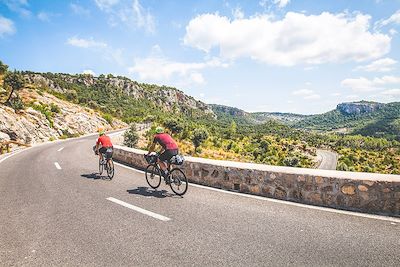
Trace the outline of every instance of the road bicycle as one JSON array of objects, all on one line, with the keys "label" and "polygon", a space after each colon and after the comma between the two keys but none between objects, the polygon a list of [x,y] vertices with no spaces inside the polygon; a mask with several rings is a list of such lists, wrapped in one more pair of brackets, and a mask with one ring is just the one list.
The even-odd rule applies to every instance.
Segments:
[{"label": "road bicycle", "polygon": [[162,173],[161,169],[158,163],[159,154],[152,154],[148,155],[145,155],[145,159],[149,164],[146,169],[145,174],[146,180],[148,184],[151,188],[156,189],[160,186],[161,182],[161,178],[163,175],[165,183],[170,185],[171,189],[175,194],[180,196],[184,195],[187,191],[188,187],[188,182],[185,174],[179,167],[175,167],[171,170],[171,165],[179,165],[183,164],[183,156],[179,155],[172,157],[170,161],[164,162],[167,163],[167,169],[168,173],[166,177]]},{"label": "road bicycle", "polygon": [[113,164],[112,154],[112,150],[108,150],[104,153],[102,153],[102,160],[99,156],[99,175],[102,175],[104,169],[105,170],[106,170],[107,175],[110,180],[112,180],[114,176],[115,172],[114,163]]}]

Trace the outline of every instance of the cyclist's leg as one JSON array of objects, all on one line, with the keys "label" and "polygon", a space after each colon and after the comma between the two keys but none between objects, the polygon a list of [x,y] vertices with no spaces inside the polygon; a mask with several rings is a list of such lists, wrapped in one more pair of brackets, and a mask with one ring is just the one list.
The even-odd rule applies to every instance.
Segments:
[{"label": "cyclist's leg", "polygon": [[103,158],[103,154],[106,153],[106,148],[105,147],[101,147],[99,150],[99,156],[101,161],[105,160]]}]

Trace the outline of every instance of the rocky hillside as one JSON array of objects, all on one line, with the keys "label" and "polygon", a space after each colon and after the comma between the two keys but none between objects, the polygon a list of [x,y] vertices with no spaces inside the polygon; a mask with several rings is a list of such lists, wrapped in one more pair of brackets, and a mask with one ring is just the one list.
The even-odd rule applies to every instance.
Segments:
[{"label": "rocky hillside", "polygon": [[[215,117],[214,113],[206,104],[191,97],[176,88],[147,84],[140,84],[125,77],[109,75],[100,75],[98,78],[91,75],[79,75],[61,74],[24,72],[25,78],[31,83],[40,88],[55,92],[59,95],[65,95],[69,100],[73,100],[80,104],[92,106],[94,108],[102,108],[102,104],[106,105],[106,101],[111,99],[115,102],[122,102],[131,101],[130,104],[136,106],[136,113],[146,113],[146,109],[157,109],[162,112],[166,111],[171,112],[182,113],[187,115],[208,116]],[[133,116],[136,114],[120,114],[127,110],[121,110],[121,103],[117,103],[118,105],[114,108],[110,108],[109,112],[114,115]]]},{"label": "rocky hillside", "polygon": [[294,114],[290,113],[268,112],[247,112],[237,108],[221,105],[213,104],[209,105],[216,115],[221,119],[225,119],[234,120],[237,122],[241,122],[253,124],[261,124],[271,120],[274,120],[282,123],[289,124],[300,121],[306,118],[306,115]]},{"label": "rocky hillside", "polygon": [[384,137],[384,138],[400,140],[400,103],[396,102],[385,104],[381,103],[361,101],[361,102],[344,103],[337,105],[336,109],[323,114],[310,116],[310,117],[295,124],[295,127],[308,130],[327,131],[334,131],[355,134],[360,134],[365,136]]},{"label": "rocky hillside", "polygon": [[338,104],[336,109],[345,115],[356,115],[375,112],[384,107],[384,104],[375,102],[361,101],[360,102],[356,102],[344,103]]},{"label": "rocky hillside", "polygon": [[109,130],[128,126],[121,121],[114,119],[111,124],[98,113],[88,108],[84,108],[78,105],[61,100],[54,96],[47,93],[40,93],[33,89],[26,88],[18,93],[25,104],[25,109],[15,112],[13,109],[0,104],[0,140],[16,140],[25,143],[32,144],[55,139],[71,137],[96,132],[99,126]]}]

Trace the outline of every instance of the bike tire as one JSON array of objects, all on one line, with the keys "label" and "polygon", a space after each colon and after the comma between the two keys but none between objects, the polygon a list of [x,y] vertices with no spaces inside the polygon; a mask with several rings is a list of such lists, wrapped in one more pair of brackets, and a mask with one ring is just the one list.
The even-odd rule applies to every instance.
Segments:
[{"label": "bike tire", "polygon": [[145,174],[146,180],[148,184],[151,188],[155,189],[159,187],[161,183],[161,174],[160,169],[156,166],[152,164],[151,164],[147,166]]},{"label": "bike tire", "polygon": [[107,170],[107,174],[110,180],[113,179],[115,172],[113,161],[112,159],[109,159],[106,164],[107,164],[106,168]]},{"label": "bike tire", "polygon": [[182,196],[187,192],[188,186],[188,181],[186,176],[182,170],[178,168],[175,168],[171,170],[169,178],[170,178],[170,186],[172,191],[177,195]]},{"label": "bike tire", "polygon": [[103,164],[102,163],[100,157],[99,160],[99,175],[102,175],[104,168]]}]

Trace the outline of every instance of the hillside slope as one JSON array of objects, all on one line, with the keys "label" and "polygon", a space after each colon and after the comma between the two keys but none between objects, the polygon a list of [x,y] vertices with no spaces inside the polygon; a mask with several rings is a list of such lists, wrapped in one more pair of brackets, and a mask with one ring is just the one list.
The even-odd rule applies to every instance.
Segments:
[{"label": "hillside slope", "polygon": [[0,104],[0,140],[16,140],[24,143],[33,144],[45,141],[81,135],[96,132],[100,126],[108,130],[126,127],[127,123],[114,119],[111,124],[104,119],[100,114],[88,108],[84,108],[78,105],[61,100],[54,96],[46,93],[39,93],[33,89],[24,89],[19,94],[27,108],[16,112],[11,108]]},{"label": "hillside slope", "polygon": [[192,117],[210,117],[214,118],[214,113],[206,104],[199,101],[175,88],[148,84],[140,84],[125,77],[109,75],[100,75],[98,78],[91,75],[84,75],[80,74],[76,75],[64,74],[42,73],[25,72],[24,75],[27,80],[38,88],[52,93],[57,96],[84,106],[90,107],[112,115],[118,117],[123,118],[127,121],[136,121],[142,119],[147,115],[153,115],[161,117],[165,116],[165,112],[179,114]]}]

